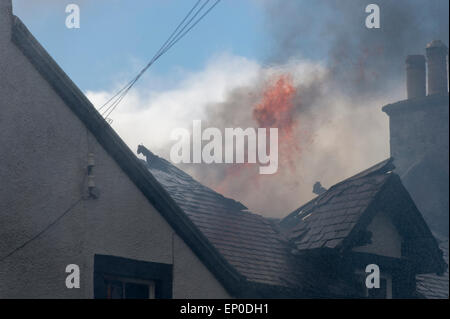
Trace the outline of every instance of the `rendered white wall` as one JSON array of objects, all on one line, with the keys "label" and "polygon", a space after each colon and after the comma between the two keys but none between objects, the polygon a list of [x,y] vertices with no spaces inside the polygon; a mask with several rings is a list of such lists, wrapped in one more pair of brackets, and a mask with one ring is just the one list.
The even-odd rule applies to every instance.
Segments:
[{"label": "rendered white wall", "polygon": [[[35,235],[86,193],[86,163],[88,152],[94,153],[96,158],[95,177],[100,193],[100,198],[96,200],[84,200],[57,224],[43,235],[0,263],[0,298],[93,298],[93,254],[105,254],[146,261],[174,264],[173,296],[183,298],[228,298],[227,292],[166,222],[78,119],[11,41],[10,31],[11,23],[10,0],[0,0],[0,256],[3,256]],[[81,289],[67,289],[65,285],[65,266],[74,263],[81,267]]]},{"label": "rendered white wall", "polygon": [[359,247],[355,247],[353,250],[357,252],[364,252],[384,256],[397,258],[401,258],[401,251],[402,239],[401,237],[387,215],[383,212],[378,212],[375,216],[372,221],[369,225],[367,229],[368,231],[372,232],[372,242],[371,244]]}]

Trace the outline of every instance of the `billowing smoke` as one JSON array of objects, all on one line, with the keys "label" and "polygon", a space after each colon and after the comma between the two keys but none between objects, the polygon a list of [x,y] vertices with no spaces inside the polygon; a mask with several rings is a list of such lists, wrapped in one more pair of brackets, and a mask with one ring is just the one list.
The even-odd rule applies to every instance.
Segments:
[{"label": "billowing smoke", "polygon": [[[328,66],[336,83],[349,94],[379,94],[395,85],[404,78],[404,59],[409,54],[422,54],[427,43],[434,39],[440,39],[447,43],[449,35],[449,0],[381,0],[373,2],[365,0],[287,0],[283,1],[265,0],[265,9],[267,16],[267,26],[273,40],[270,61],[282,62],[293,56],[298,56],[310,58],[320,56],[327,59]],[[380,6],[381,29],[368,29],[365,25],[366,14],[365,9],[369,3],[375,3]]]},{"label": "billowing smoke", "polygon": [[329,186],[371,165],[388,157],[388,125],[386,116],[380,110],[381,106],[396,98],[395,94],[369,99],[363,97],[346,95],[336,86],[330,70],[321,64],[303,60],[291,59],[285,63],[260,68],[251,83],[231,89],[227,94],[225,101],[209,104],[205,113],[205,127],[217,127],[223,130],[227,127],[277,127],[279,131],[279,164],[277,173],[270,175],[259,175],[258,164],[218,164],[214,165],[196,164],[186,164],[181,167],[209,186],[225,195],[241,201],[253,211],[274,217],[281,217],[313,197],[312,186],[319,179],[324,186]]},{"label": "billowing smoke", "polygon": [[[191,75],[176,89],[149,94],[133,93],[115,115],[113,126],[133,149],[141,142],[156,153],[167,158],[173,141],[169,140],[170,130],[176,127],[190,128],[193,120],[202,120],[203,127],[232,128],[265,127],[274,126],[280,128],[279,167],[277,173],[272,175],[259,175],[258,164],[182,164],[180,167],[208,186],[247,205],[252,211],[273,217],[282,217],[314,196],[311,189],[317,180],[327,187],[368,167],[389,156],[389,133],[387,116],[381,112],[381,106],[405,98],[404,61],[407,54],[423,53],[426,43],[438,37],[448,43],[448,0],[378,0],[381,10],[381,29],[366,29],[364,22],[366,17],[365,8],[368,2],[360,0],[266,0],[261,2],[266,13],[267,30],[272,36],[271,51],[264,65],[238,57],[227,55],[212,60],[204,72]],[[89,93],[90,98],[99,106],[109,93]]]},{"label": "billowing smoke", "polygon": [[[217,126],[255,126],[249,119],[250,114],[261,113],[261,100],[265,95],[274,93],[270,82],[294,78],[293,89],[282,87],[277,91],[284,92],[279,101],[267,100],[262,115],[282,131],[288,129],[288,136],[280,135],[280,171],[273,176],[259,176],[256,169],[241,165],[224,169],[223,174],[211,174],[206,167],[192,172],[206,181],[212,176],[217,178],[208,181],[209,185],[219,185],[218,189],[228,195],[242,200],[252,209],[273,216],[280,216],[312,197],[312,185],[317,180],[328,186],[389,156],[387,118],[381,112],[382,105],[404,98],[404,59],[408,54],[423,53],[426,43],[434,39],[448,39],[448,0],[381,0],[376,2],[381,8],[381,29],[367,29],[365,25],[367,0],[326,0],[310,1],[288,0],[283,1],[265,0],[264,4],[267,28],[272,36],[272,51],[267,61],[270,66],[265,68],[258,80],[251,87],[237,88],[230,93],[226,102],[216,104],[208,118],[209,124]],[[315,64],[305,59],[326,61],[321,68],[306,71],[303,66]],[[264,127],[264,123],[258,120],[257,125]],[[284,105],[280,115],[279,103]],[[289,121],[276,121],[280,117]],[[292,113],[291,102],[295,107]]]}]

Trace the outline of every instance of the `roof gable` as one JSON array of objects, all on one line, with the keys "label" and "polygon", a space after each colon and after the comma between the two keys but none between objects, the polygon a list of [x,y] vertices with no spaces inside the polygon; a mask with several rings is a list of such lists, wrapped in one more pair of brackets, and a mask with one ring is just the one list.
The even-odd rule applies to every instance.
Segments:
[{"label": "roof gable", "polygon": [[50,85],[72,111],[95,137],[99,143],[116,162],[119,166],[175,231],[192,250],[208,269],[221,283],[229,293],[235,296],[239,295],[244,278],[231,266],[198,229],[179,207],[167,192],[139,160],[98,112],[92,104],[51,57],[33,36],[19,18],[14,16],[12,30],[12,40],[41,75]]},{"label": "roof gable", "polygon": [[392,176],[380,192],[378,196],[379,199],[374,204],[373,210],[386,212],[397,229],[403,240],[402,251],[403,256],[413,262],[416,273],[442,273],[447,267],[445,260],[443,258],[443,253],[422,215],[415,204],[409,193],[403,185],[400,178],[397,174],[392,174]]},{"label": "roof gable", "polygon": [[318,249],[336,249],[342,252],[348,251],[357,246],[361,246],[370,239],[367,229],[376,214],[380,212],[385,212],[403,239],[402,255],[414,261],[416,273],[439,272],[446,268],[441,254],[436,241],[399,177],[391,171],[395,168],[391,158],[333,186],[327,191],[299,208],[282,220],[280,225],[292,243],[294,243],[298,251],[308,251]]},{"label": "roof gable", "polygon": [[289,239],[294,242],[298,250],[325,248],[336,248],[341,247],[354,228],[360,221],[362,216],[368,209],[373,200],[390,176],[390,173],[393,168],[391,159],[388,159],[358,174],[335,185],[325,192],[296,210],[280,222],[280,225],[288,235]]}]

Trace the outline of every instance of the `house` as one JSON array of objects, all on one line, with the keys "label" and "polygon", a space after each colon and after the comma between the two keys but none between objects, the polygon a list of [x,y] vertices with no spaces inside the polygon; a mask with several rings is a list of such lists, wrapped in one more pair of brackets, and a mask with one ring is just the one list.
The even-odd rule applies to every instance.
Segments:
[{"label": "house", "polygon": [[[347,278],[347,282],[354,282],[356,297],[397,298],[413,298],[416,294],[415,275],[426,273],[443,273],[446,266],[437,243],[407,191],[402,184],[399,176],[394,173],[393,159],[389,159],[335,185],[311,201],[297,209],[280,222],[281,227],[294,247],[294,253],[303,258],[318,258],[318,266],[323,264],[334,278]],[[375,263],[380,269],[380,276],[383,282],[381,289],[368,290],[365,285],[365,267]]]},{"label": "house", "polygon": [[[415,275],[442,273],[446,266],[436,241],[394,169],[390,159],[335,185],[279,222],[251,213],[245,206],[206,187],[170,163],[140,145],[138,152],[146,156],[146,161],[139,160],[31,34],[19,19],[12,14],[11,0],[0,0],[0,298],[262,298],[316,298],[415,297]],[[366,290],[364,269],[369,263],[380,266],[382,289]],[[79,285],[66,282],[74,265],[79,269]]]},{"label": "house", "polygon": [[[395,172],[400,176],[403,183],[410,194],[439,243],[448,264],[449,208],[449,103],[448,82],[448,49],[442,41],[434,40],[426,46],[426,55],[409,55],[406,60],[406,77],[407,99],[384,106],[382,110],[389,116],[390,134],[390,151],[396,162]],[[417,281],[417,289],[420,296],[428,298],[448,298],[449,294],[448,268],[443,276],[430,275],[418,276]]]},{"label": "house", "polygon": [[[84,95],[58,66],[17,17],[13,16],[11,0],[0,0],[0,273],[0,298],[103,298],[107,297],[212,298],[229,298],[234,290],[226,285],[227,278],[231,277],[223,257],[218,254],[168,194],[100,115]],[[80,288],[69,289],[66,285],[66,268],[69,264],[79,266]]]}]

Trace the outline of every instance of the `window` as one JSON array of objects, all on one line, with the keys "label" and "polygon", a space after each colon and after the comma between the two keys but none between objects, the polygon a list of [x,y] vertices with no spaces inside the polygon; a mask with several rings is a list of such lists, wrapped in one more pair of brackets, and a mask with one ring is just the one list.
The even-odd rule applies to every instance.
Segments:
[{"label": "window", "polygon": [[99,255],[95,255],[94,260],[94,298],[99,299],[135,299],[172,298],[172,265],[168,264],[141,261],[112,256]]},{"label": "window", "polygon": [[149,281],[135,280],[126,278],[114,277],[105,276],[105,280],[106,296],[107,299],[155,299],[155,281]]}]

